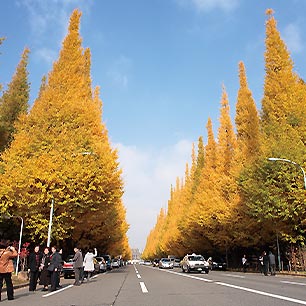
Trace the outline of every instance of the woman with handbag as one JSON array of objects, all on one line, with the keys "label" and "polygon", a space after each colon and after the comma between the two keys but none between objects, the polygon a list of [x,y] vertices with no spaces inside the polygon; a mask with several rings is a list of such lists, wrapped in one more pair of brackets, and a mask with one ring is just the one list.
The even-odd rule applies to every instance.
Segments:
[{"label": "woman with handbag", "polygon": [[49,249],[47,246],[44,250],[43,255],[41,260],[40,271],[41,271],[39,284],[44,286],[42,290],[43,291],[48,291],[48,287],[51,283],[50,278],[50,272],[48,271],[48,267],[50,263],[50,260]]}]

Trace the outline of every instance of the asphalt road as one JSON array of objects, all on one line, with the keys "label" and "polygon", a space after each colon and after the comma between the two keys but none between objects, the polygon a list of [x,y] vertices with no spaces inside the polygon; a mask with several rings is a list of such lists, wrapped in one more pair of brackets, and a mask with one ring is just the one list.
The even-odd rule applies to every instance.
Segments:
[{"label": "asphalt road", "polygon": [[161,306],[254,306],[262,305],[279,306],[306,305],[306,278],[290,276],[264,276],[259,274],[222,271],[213,271],[208,274],[182,273],[180,269],[162,270],[148,266],[132,265],[98,275],[88,283],[84,283],[78,287],[72,285],[73,280],[62,280],[63,289],[51,293],[39,291],[30,294],[27,287],[15,290],[15,301],[7,301],[6,293],[2,293],[2,300],[1,305],[39,306],[43,305],[62,306]]}]

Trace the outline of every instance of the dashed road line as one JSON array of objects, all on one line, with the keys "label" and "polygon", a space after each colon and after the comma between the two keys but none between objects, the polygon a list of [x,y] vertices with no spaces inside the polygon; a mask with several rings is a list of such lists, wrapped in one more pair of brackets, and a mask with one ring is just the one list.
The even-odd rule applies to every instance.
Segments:
[{"label": "dashed road line", "polygon": [[142,278],[141,277],[140,274],[136,274],[138,279]]},{"label": "dashed road line", "polygon": [[141,288],[141,289],[143,293],[148,293],[148,291],[144,283],[145,282],[141,282],[139,283]]}]

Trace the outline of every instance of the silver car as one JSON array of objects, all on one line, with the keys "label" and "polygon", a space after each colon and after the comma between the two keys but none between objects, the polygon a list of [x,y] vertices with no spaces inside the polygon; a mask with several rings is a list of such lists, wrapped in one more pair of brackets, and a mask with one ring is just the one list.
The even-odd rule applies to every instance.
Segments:
[{"label": "silver car", "polygon": [[173,261],[169,258],[162,258],[159,262],[159,268],[168,269],[173,269],[174,265],[173,266]]}]

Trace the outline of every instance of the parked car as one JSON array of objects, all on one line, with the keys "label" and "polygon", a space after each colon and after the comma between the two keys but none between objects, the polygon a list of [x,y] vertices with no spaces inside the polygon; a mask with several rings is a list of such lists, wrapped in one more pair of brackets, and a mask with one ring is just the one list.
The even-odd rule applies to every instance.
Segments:
[{"label": "parked car", "polygon": [[192,255],[186,255],[181,262],[181,267],[183,272],[189,272],[193,271],[201,273],[203,271],[208,274],[209,272],[209,263],[206,261],[202,255],[197,255],[193,253]]},{"label": "parked car", "polygon": [[144,262],[144,266],[145,265],[151,266],[152,264],[153,263],[149,260],[145,260]]},{"label": "parked car", "polygon": [[173,269],[173,261],[169,258],[161,258],[161,260],[159,262],[159,268],[169,269]]},{"label": "parked car", "polygon": [[66,260],[64,260],[62,268],[62,273],[65,279],[72,277],[74,277],[74,276],[73,259],[74,255],[69,255]]},{"label": "parked car", "polygon": [[101,257],[103,257],[106,263],[107,270],[111,270],[112,268],[111,260],[111,256],[109,255],[101,255]]},{"label": "parked car", "polygon": [[99,265],[99,272],[106,272],[107,268],[105,260],[102,256],[100,257],[101,256],[97,256],[96,259],[98,261]]},{"label": "parked car", "polygon": [[119,268],[120,266],[120,260],[115,258],[114,259],[113,258],[111,262],[112,268]]},{"label": "parked car", "polygon": [[213,260],[212,265],[212,270],[221,270],[225,271],[227,269],[227,265],[225,261],[222,258],[214,257],[211,259]]},{"label": "parked car", "polygon": [[174,258],[170,260],[174,261],[173,262],[173,266],[176,267],[180,267],[180,264],[181,260],[177,258]]}]

